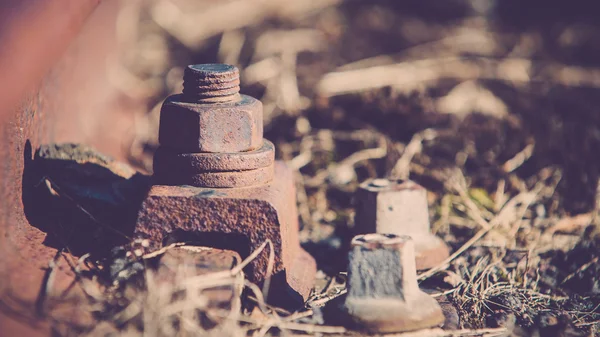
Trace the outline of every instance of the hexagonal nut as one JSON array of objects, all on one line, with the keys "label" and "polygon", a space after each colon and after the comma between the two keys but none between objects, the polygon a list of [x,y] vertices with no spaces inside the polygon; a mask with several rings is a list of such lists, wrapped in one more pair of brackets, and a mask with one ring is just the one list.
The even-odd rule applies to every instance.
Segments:
[{"label": "hexagonal nut", "polygon": [[241,95],[238,101],[214,104],[202,104],[185,102],[182,94],[169,96],[163,104],[160,115],[159,142],[161,146],[178,153],[186,153],[209,152],[213,153],[226,152],[238,152],[254,150],[263,145],[263,110],[261,101],[249,96]]}]

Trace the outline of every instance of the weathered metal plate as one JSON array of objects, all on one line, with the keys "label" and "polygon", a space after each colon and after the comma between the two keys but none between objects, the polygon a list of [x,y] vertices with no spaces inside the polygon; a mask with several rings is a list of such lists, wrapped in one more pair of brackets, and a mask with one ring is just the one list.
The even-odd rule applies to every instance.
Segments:
[{"label": "weathered metal plate", "polygon": [[[271,183],[247,188],[210,189],[187,186],[154,186],[150,191],[140,210],[134,233],[135,237],[149,240],[155,244],[168,243],[169,239],[177,241],[190,240],[205,245],[223,249],[233,249],[245,257],[255,250],[268,239],[272,242],[275,250],[274,281],[289,285],[289,297],[297,302],[301,302],[307,298],[312,288],[316,271],[315,261],[299,246],[298,229],[298,217],[295,196],[295,188],[292,172],[284,164],[277,162],[275,168],[275,178]],[[269,256],[267,248],[246,269],[247,277],[255,283],[265,280]]]}]

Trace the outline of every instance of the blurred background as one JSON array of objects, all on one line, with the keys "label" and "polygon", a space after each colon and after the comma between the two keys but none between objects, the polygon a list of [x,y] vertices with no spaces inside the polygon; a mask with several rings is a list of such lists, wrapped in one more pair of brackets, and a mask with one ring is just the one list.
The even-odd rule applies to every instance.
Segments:
[{"label": "blurred background", "polygon": [[111,57],[106,67],[112,83],[126,95],[147,101],[147,114],[136,117],[136,138],[131,147],[130,159],[140,168],[151,173],[151,154],[156,147],[159,110],[164,97],[181,91],[183,69],[187,64],[219,62],[233,64],[241,68],[242,92],[259,98],[265,105],[266,137],[276,142],[279,156],[301,171],[307,195],[304,225],[331,223],[334,217],[322,203],[346,203],[323,189],[343,189],[367,177],[387,174],[405,151],[414,152],[402,174],[425,180],[433,191],[444,182],[434,177],[451,166],[462,170],[472,184],[494,192],[500,180],[506,181],[506,190],[521,190],[542,168],[555,165],[563,171],[552,212],[583,213],[593,210],[599,172],[598,146],[600,142],[598,91],[600,84],[600,34],[596,7],[593,1],[504,1],[482,0],[425,1],[340,1],[336,0],[262,1],[122,0],[116,28],[117,38],[126,48]]},{"label": "blurred background", "polygon": [[[152,155],[157,147],[159,112],[163,99],[182,90],[183,67],[196,63],[227,63],[239,66],[243,93],[260,99],[264,103],[265,137],[275,143],[278,156],[296,170],[303,245],[316,257],[320,270],[331,275],[343,270],[341,244],[348,238],[353,219],[352,194],[359,182],[371,177],[393,176],[413,179],[430,190],[430,209],[434,231],[457,249],[480,229],[482,224],[468,217],[474,206],[486,221],[491,221],[515,197],[535,193],[535,198],[510,204],[518,214],[491,230],[483,241],[450,266],[455,275],[489,278],[475,261],[498,259],[497,247],[503,249],[502,266],[494,270],[496,280],[510,279],[526,290],[549,295],[593,294],[566,304],[548,304],[545,308],[586,314],[568,316],[572,324],[588,327],[596,325],[600,286],[596,229],[598,222],[598,184],[600,176],[600,23],[596,1],[520,0],[377,0],[373,1],[311,0],[105,0],[96,11],[117,8],[116,24],[90,24],[90,35],[115,37],[118,48],[80,68],[103,74],[111,89],[120,95],[113,109],[119,110],[122,118],[100,122],[101,116],[66,122],[96,135],[98,149],[130,163],[143,173],[152,173]],[[487,300],[498,294],[466,295],[455,298],[467,313],[473,306],[483,311],[479,295]],[[503,322],[489,321],[476,310],[463,326],[472,327],[498,326]],[[539,311],[514,313],[522,325],[532,324]],[[529,252],[533,269],[520,263],[514,252]]]}]

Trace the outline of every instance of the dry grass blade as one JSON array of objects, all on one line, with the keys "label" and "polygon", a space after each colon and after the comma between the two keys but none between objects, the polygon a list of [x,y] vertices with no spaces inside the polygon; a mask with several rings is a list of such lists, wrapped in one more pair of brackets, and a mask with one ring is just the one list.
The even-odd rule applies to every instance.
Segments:
[{"label": "dry grass blade", "polygon": [[269,248],[269,255],[267,268],[266,273],[266,278],[264,282],[263,283],[262,294],[266,302],[267,298],[268,300],[268,295],[270,287],[271,277],[272,277],[275,260],[275,255],[274,248],[272,243],[268,238],[267,241]]},{"label": "dry grass blade", "polygon": [[385,337],[475,337],[477,336],[482,337],[505,336],[507,330],[504,328],[493,328],[491,329],[476,329],[472,330],[468,329],[458,330],[427,329],[411,332],[386,334]]},{"label": "dry grass blade", "polygon": [[505,172],[513,172],[518,168],[533,155],[533,152],[535,148],[535,144],[533,141],[529,144],[527,146],[510,159],[505,162],[502,166]]},{"label": "dry grass blade", "polygon": [[[290,2],[278,0],[239,0],[223,2],[193,13],[185,12],[171,1],[164,0],[157,1],[152,10],[152,18],[164,29],[170,33],[189,48],[196,49],[206,39],[226,31],[238,29],[261,22],[270,17],[293,17],[319,9],[335,5],[340,0],[330,0],[324,1],[306,0]],[[198,22],[203,22],[202,29],[198,29]]]},{"label": "dry grass blade", "polygon": [[48,296],[54,286],[54,281],[56,268],[59,267],[59,259],[64,251],[58,250],[53,259],[49,260],[48,266],[43,279],[42,286],[39,293],[35,304],[36,310],[36,314],[42,318],[45,314],[45,303]]},{"label": "dry grass blade", "polygon": [[402,155],[398,160],[390,173],[389,178],[392,179],[403,179],[405,180],[409,178],[410,170],[410,164],[412,160],[415,155],[421,152],[422,148],[422,142],[425,140],[430,141],[434,139],[437,135],[436,131],[432,129],[427,129],[414,135],[408,145],[406,146]]},{"label": "dry grass blade", "polygon": [[585,264],[580,267],[574,272],[565,277],[561,283],[562,284],[566,283],[578,274],[584,271],[594,264],[598,262],[599,258],[600,257],[595,257],[589,262]]},{"label": "dry grass blade", "polygon": [[489,224],[482,214],[481,210],[479,208],[473,201],[469,195],[466,186],[466,182],[464,176],[460,171],[456,171],[456,174],[450,179],[448,183],[450,188],[459,194],[461,200],[467,207],[467,212],[469,216],[473,220],[478,224],[484,229],[489,229]]},{"label": "dry grass blade", "polygon": [[173,248],[180,247],[185,245],[185,243],[174,243],[169,245],[150,253],[143,255],[143,259],[150,259],[154,258],[163,254],[169,250]]},{"label": "dry grass blade", "polygon": [[304,184],[308,187],[316,187],[324,184],[327,178],[335,175],[342,170],[346,169],[350,169],[354,170],[354,166],[361,162],[373,159],[377,159],[385,157],[387,154],[386,138],[382,137],[377,137],[377,147],[360,150],[355,152],[338,163],[332,163],[325,169],[320,171],[314,176],[306,180]]},{"label": "dry grass blade", "polygon": [[[520,218],[531,203],[535,201],[540,190],[529,192],[523,192],[514,197],[507,202],[500,211],[490,222],[486,222],[480,214],[478,214],[476,210],[472,210],[476,216],[474,217],[486,225],[469,240],[465,243],[456,251],[445,260],[437,266],[425,272],[418,275],[418,280],[421,281],[430,277],[439,271],[447,268],[449,262],[450,262],[459,256],[484,236],[491,230],[501,224],[507,223],[511,221],[511,219],[515,220]],[[514,211],[519,208],[517,204],[523,204],[520,208],[521,212]]]},{"label": "dry grass blade", "polygon": [[464,81],[475,79],[488,79],[504,81],[515,84],[525,84],[537,81],[548,81],[569,86],[594,87],[600,87],[600,70],[593,68],[586,68],[570,66],[559,64],[535,62],[531,60],[518,58],[497,60],[485,57],[472,57],[466,58],[453,56],[442,58],[436,58],[403,62],[392,65],[383,65],[353,70],[328,73],[319,82],[317,91],[324,96],[332,96],[375,89],[389,86],[409,92],[424,82],[432,82],[447,78],[459,79]]}]

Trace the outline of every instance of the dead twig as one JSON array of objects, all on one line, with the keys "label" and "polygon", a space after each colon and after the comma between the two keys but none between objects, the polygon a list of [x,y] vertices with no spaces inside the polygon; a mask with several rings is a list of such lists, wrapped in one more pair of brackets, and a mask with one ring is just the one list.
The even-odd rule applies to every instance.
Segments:
[{"label": "dead twig", "polygon": [[407,61],[389,65],[381,65],[352,70],[332,72],[324,75],[317,87],[317,92],[326,97],[381,88],[390,86],[394,88],[409,91],[424,82],[431,82],[446,78],[452,78],[461,80],[488,79],[509,82],[516,85],[533,82],[552,82],[568,86],[600,88],[600,69],[594,68],[586,68],[546,62],[538,62],[522,58],[514,58],[494,59],[483,56],[474,56],[466,57],[452,56],[446,57]]},{"label": "dead twig", "polygon": [[565,277],[561,283],[561,285],[564,284],[574,277],[579,273],[583,272],[584,271],[594,264],[598,262],[599,258],[600,257],[595,257],[589,262],[583,265],[577,269],[577,270]]},{"label": "dead twig", "polygon": [[316,187],[322,185],[330,177],[335,175],[340,170],[351,168],[352,169],[360,162],[372,159],[377,159],[385,157],[387,153],[386,141],[384,137],[380,137],[378,141],[378,147],[366,149],[355,152],[338,163],[330,164],[328,168],[320,171],[314,176],[305,181],[305,185],[309,187]]},{"label": "dead twig", "polygon": [[36,300],[35,305],[36,309],[36,313],[38,317],[44,317],[46,310],[46,300],[52,289],[54,285],[55,272],[60,258],[62,255],[63,251],[62,249],[57,251],[54,257],[49,261],[48,266],[45,272],[40,291]]},{"label": "dead twig", "polygon": [[[295,17],[315,10],[336,5],[340,0],[328,0],[324,1],[308,0],[289,2],[277,0],[238,0],[225,2],[209,7],[204,7],[200,10],[192,12],[184,12],[175,3],[166,0],[156,1],[151,10],[151,15],[155,22],[189,48],[196,49],[206,39],[226,31],[230,31],[259,23],[270,17]],[[202,29],[198,29],[198,22],[203,22]]]},{"label": "dead twig", "polygon": [[431,141],[437,137],[437,132],[432,129],[426,129],[414,135],[406,147],[405,146],[404,152],[398,160],[388,176],[391,179],[402,179],[404,180],[409,179],[410,171],[410,164],[414,156],[422,151],[422,144],[424,140]]},{"label": "dead twig", "polygon": [[503,170],[508,173],[512,172],[521,166],[527,160],[532,156],[536,144],[532,141],[532,142],[510,159],[505,162],[502,166]]}]

